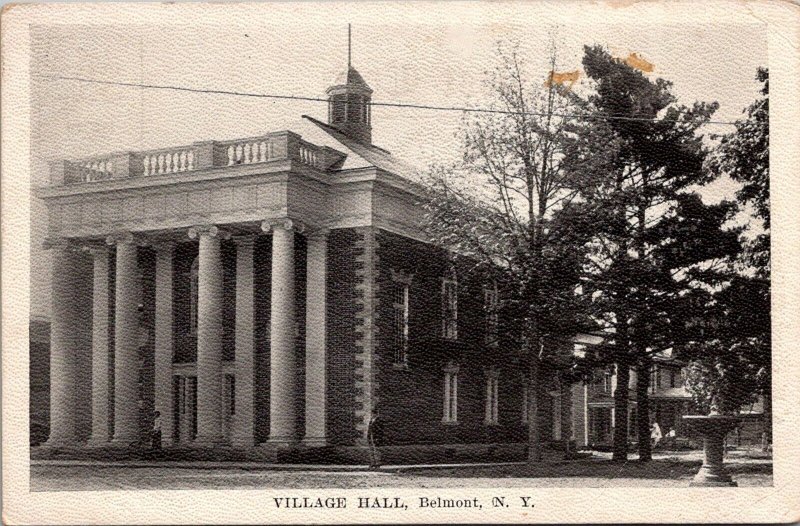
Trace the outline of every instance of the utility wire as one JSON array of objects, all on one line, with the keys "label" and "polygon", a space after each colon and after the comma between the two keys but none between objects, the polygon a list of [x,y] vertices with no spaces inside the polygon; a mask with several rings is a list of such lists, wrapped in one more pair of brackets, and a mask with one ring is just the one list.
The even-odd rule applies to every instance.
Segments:
[{"label": "utility wire", "polygon": [[[95,84],[150,89],[179,91],[195,93],[211,94],[273,99],[307,101],[328,103],[328,99],[316,97],[270,94],[244,92],[227,90],[205,89],[168,85],[144,84],[83,78],[82,77],[35,74],[32,76],[55,81],[71,81]],[[451,106],[440,106],[420,104],[371,101],[365,104],[369,106],[376,106],[417,109],[439,111],[450,111],[513,115],[547,116],[547,114],[540,112],[520,112],[505,110]],[[647,118],[590,114],[559,113],[555,112],[553,116],[568,118],[601,119],[627,121],[656,122],[679,122],[674,119]],[[703,124],[736,125],[736,122],[708,120]]]}]

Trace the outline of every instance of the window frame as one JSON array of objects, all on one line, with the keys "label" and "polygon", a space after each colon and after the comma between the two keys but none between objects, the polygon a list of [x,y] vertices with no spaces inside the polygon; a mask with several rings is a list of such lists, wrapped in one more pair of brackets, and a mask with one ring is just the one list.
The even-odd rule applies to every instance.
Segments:
[{"label": "window frame", "polygon": [[227,373],[223,375],[223,399],[225,406],[224,414],[230,417],[234,417],[236,413],[236,378],[234,374]]},{"label": "window frame", "polygon": [[485,425],[499,425],[499,371],[492,369],[487,372],[486,379],[485,402],[484,421]]},{"label": "window frame", "polygon": [[396,367],[408,367],[408,355],[410,331],[409,320],[410,285],[396,280],[393,285],[399,289],[402,296],[402,302],[398,302],[396,295],[392,300],[394,330],[393,335],[394,339],[393,344],[393,365]]},{"label": "window frame", "polygon": [[441,329],[441,337],[445,339],[454,341],[458,339],[458,281],[454,272],[448,277],[443,277],[441,291],[442,298],[441,311],[442,324]]},{"label": "window frame", "polygon": [[495,347],[499,344],[499,294],[497,282],[493,280],[490,284],[485,284],[483,289],[484,295],[484,305],[485,343],[490,346]]},{"label": "window frame", "polygon": [[458,424],[458,379],[459,367],[451,362],[444,370],[444,392],[443,411],[442,424],[453,425]]},{"label": "window frame", "polygon": [[[392,339],[391,343],[392,351],[392,364],[395,369],[407,369],[410,344],[410,320],[411,286],[414,275],[392,269],[391,274],[392,284],[394,288],[389,302],[392,308]],[[401,301],[397,301],[398,297],[397,293],[398,289],[402,297]]]},{"label": "window frame", "polygon": [[522,390],[522,400],[521,423],[526,426],[529,422],[528,407],[530,387],[526,381],[523,381]]}]

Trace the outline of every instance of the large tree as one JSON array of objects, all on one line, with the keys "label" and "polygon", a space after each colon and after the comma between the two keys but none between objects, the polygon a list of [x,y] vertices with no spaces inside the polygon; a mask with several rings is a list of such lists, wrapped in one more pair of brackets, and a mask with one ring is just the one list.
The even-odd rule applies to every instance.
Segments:
[{"label": "large tree", "polygon": [[592,238],[582,292],[590,297],[595,319],[601,322],[608,335],[606,343],[598,349],[603,357],[617,366],[613,459],[627,460],[628,417],[630,369],[635,367],[639,458],[644,462],[650,460],[648,387],[653,353],[681,344],[686,338],[687,309],[696,291],[719,283],[722,264],[739,250],[736,231],[722,228],[736,210],[732,203],[706,204],[693,189],[712,180],[712,175],[702,167],[707,152],[699,130],[708,121],[718,105],[698,102],[689,108],[678,103],[669,82],[660,78],[653,80],[600,47],[585,47],[583,66],[594,90],[587,98],[587,109],[596,119],[595,128],[606,127],[608,140],[587,143],[599,155],[613,154],[612,169],[598,173],[582,191],[582,210]]},{"label": "large tree", "polygon": [[[713,303],[718,316],[713,328],[714,338],[712,344],[702,348],[702,354],[695,345],[696,370],[708,373],[695,375],[697,379],[694,386],[699,390],[711,386],[719,391],[720,397],[736,400],[746,400],[754,390],[763,396],[764,408],[764,449],[771,443],[771,381],[770,248],[769,133],[769,77],[767,68],[758,68],[755,79],[762,84],[759,98],[744,110],[745,118],[738,120],[733,131],[720,137],[719,144],[707,161],[707,167],[714,175],[726,175],[742,185],[735,196],[743,207],[749,208],[752,217],[743,235],[743,243],[746,248],[737,262],[738,275],[734,276],[727,288],[716,292]],[[725,378],[723,372],[734,371]]]},{"label": "large tree", "polygon": [[[547,79],[547,74],[528,76],[516,45],[499,46],[497,66],[487,76],[488,100],[484,102],[497,113],[466,113],[461,131],[464,158],[456,165],[432,168],[428,174],[427,229],[431,237],[458,256],[474,263],[473,269],[501,283],[502,332],[519,335],[528,375],[529,461],[541,460],[540,429],[542,387],[552,381],[556,371],[569,369],[572,346],[571,337],[578,329],[575,287],[578,283],[581,263],[580,242],[562,215],[577,194],[577,180],[603,162],[604,156],[585,156],[585,149],[578,146],[585,134],[580,123],[569,117],[580,110],[569,89]],[[557,70],[557,58],[554,47],[550,57],[550,72]],[[568,381],[568,375],[561,375],[561,380]]]}]

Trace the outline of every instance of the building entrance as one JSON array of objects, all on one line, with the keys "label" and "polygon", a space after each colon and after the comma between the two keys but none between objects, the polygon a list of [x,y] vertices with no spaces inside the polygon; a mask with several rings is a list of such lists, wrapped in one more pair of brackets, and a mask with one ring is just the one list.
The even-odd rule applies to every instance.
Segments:
[{"label": "building entrance", "polygon": [[188,444],[192,442],[196,436],[197,430],[197,380],[196,376],[174,375],[174,382],[175,408],[177,408],[174,425],[175,429],[174,435],[178,444]]}]

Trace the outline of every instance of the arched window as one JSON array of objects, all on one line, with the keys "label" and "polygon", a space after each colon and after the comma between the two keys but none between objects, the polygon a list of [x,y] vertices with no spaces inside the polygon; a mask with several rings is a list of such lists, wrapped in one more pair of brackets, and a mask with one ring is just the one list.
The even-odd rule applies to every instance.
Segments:
[{"label": "arched window", "polygon": [[190,296],[189,300],[190,308],[190,332],[193,336],[197,334],[198,318],[198,294],[199,258],[195,258],[191,266],[190,275]]}]

